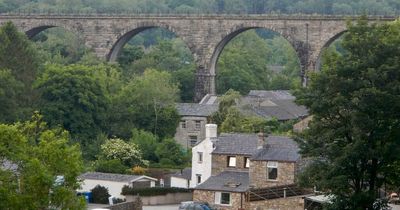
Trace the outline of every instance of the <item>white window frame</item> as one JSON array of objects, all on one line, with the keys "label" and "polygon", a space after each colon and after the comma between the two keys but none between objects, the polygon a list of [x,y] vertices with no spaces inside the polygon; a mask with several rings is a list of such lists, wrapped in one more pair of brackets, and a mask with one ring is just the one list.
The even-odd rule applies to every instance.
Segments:
[{"label": "white window frame", "polygon": [[[267,180],[270,181],[278,181],[279,173],[278,166],[278,162],[274,161],[268,161],[267,164]],[[270,167],[271,169],[275,169],[277,170],[277,174],[276,179],[270,179],[269,176],[269,171]]]},{"label": "white window frame", "polygon": [[229,168],[235,168],[237,164],[237,160],[236,156],[228,156],[227,165]]},{"label": "white window frame", "polygon": [[[214,199],[215,197],[215,204],[227,206],[231,206],[232,204],[232,198],[231,193],[227,192],[215,192]],[[228,194],[229,196],[229,204],[224,204],[220,201],[223,201],[221,200],[222,198],[222,194]]]},{"label": "white window frame", "polygon": [[195,123],[195,130],[201,130],[201,120],[196,120],[194,121]]},{"label": "white window frame", "polygon": [[248,157],[244,157],[244,163],[245,161],[244,166],[244,168],[250,168],[250,158]]},{"label": "white window frame", "polygon": [[198,163],[202,163],[203,161],[203,152],[198,152]]}]

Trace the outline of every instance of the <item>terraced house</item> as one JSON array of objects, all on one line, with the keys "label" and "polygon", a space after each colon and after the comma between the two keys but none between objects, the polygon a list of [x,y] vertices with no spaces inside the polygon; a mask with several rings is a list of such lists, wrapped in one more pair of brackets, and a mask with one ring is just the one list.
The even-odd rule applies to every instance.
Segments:
[{"label": "terraced house", "polygon": [[213,205],[219,209],[272,209],[289,210],[303,209],[304,205],[303,196],[310,192],[297,187],[295,175],[301,167],[302,161],[297,144],[291,138],[280,136],[266,136],[262,133],[256,134],[244,134],[234,133],[217,135],[217,125],[209,124],[206,127],[206,138],[192,148],[192,178],[191,184],[194,189],[194,200],[206,202]]}]

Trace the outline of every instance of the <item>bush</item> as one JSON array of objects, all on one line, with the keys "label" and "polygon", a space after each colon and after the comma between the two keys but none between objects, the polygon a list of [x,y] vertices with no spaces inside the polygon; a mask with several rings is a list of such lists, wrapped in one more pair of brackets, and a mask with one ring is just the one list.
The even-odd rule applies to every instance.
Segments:
[{"label": "bush", "polygon": [[132,188],[128,186],[124,186],[122,190],[122,195],[137,195],[139,194],[141,196],[152,196],[165,195],[169,193],[182,193],[191,192],[191,190],[190,189],[182,188],[164,188],[160,187],[148,188],[142,188],[140,189]]},{"label": "bush", "polygon": [[129,168],[123,165],[120,160],[114,159],[112,160],[100,160],[96,161],[95,166],[95,170],[96,172],[111,173],[115,173],[122,174],[126,173],[126,170],[129,169]]},{"label": "bush", "polygon": [[108,204],[109,202],[108,197],[109,199],[110,195],[107,188],[99,185],[96,186],[96,187],[91,190],[93,201],[93,203],[104,204]]},{"label": "bush", "polygon": [[135,175],[144,175],[146,173],[146,169],[142,167],[138,166],[136,166],[131,169],[131,173],[133,173]]}]

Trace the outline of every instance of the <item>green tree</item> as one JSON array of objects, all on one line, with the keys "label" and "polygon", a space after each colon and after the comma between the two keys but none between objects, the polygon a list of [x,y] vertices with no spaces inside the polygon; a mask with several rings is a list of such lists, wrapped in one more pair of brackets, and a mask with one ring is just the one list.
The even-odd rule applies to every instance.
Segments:
[{"label": "green tree", "polygon": [[[0,172],[0,206],[1,209],[47,209],[51,207],[62,209],[85,209],[84,199],[76,196],[76,191],[79,186],[77,179],[83,168],[83,164],[79,147],[78,145],[70,145],[68,132],[58,129],[51,130],[47,128],[45,123],[41,121],[41,115],[35,114],[31,121],[12,125],[0,124],[0,164],[3,166],[7,163],[13,167],[1,167]],[[57,176],[62,176],[62,180],[56,182]]]},{"label": "green tree", "polygon": [[179,92],[177,84],[173,83],[171,76],[168,72],[162,72],[154,70],[146,70],[143,75],[135,78],[127,85],[122,90],[117,99],[114,115],[115,117],[115,123],[114,134],[118,136],[129,137],[131,136],[131,131],[134,127],[148,131],[149,131],[161,138],[174,135],[176,127],[180,119],[175,107]]},{"label": "green tree", "polygon": [[142,158],[142,153],[136,144],[132,142],[125,142],[124,140],[120,139],[109,139],[102,145],[101,146],[101,151],[99,160],[118,160],[123,164],[128,167],[139,166],[148,165],[147,161]]},{"label": "green tree", "polygon": [[143,130],[133,129],[132,134],[131,141],[134,143],[138,145],[138,146],[141,150],[143,154],[143,158],[152,162],[158,162],[158,157],[156,156],[156,152],[158,141],[156,136],[150,132],[147,132]]},{"label": "green tree", "polygon": [[12,122],[16,119],[17,119],[18,114],[18,110],[16,108],[18,105],[18,95],[21,94],[22,89],[23,85],[21,82],[17,81],[9,70],[0,70],[0,103],[2,107],[0,111],[0,122]]},{"label": "green tree", "polygon": [[33,83],[36,78],[36,75],[40,67],[36,50],[32,44],[24,34],[18,31],[18,30],[10,21],[0,28],[0,69],[5,69],[10,71],[15,79],[19,83],[23,84],[22,91],[17,96],[17,102],[15,109],[16,111],[10,113],[17,113],[18,115],[15,120],[28,118],[32,113],[32,109],[36,104],[37,94],[33,91],[32,86]]},{"label": "green tree", "polygon": [[71,132],[72,137],[79,142],[84,147],[88,146],[105,127],[106,112],[108,109],[108,99],[106,96],[106,89],[102,86],[101,81],[97,79],[96,74],[97,70],[95,66],[91,67],[80,65],[60,66],[62,65],[47,65],[45,71],[38,80],[36,86],[41,95],[42,103],[41,109],[44,115],[44,118],[48,121],[50,126],[56,126],[60,125],[64,128]]},{"label": "green tree", "polygon": [[159,159],[161,164],[167,166],[181,166],[187,163],[188,161],[186,157],[185,152],[181,145],[177,143],[174,139],[171,139],[167,138],[169,139],[165,139],[159,144],[158,145],[156,150],[156,154]]},{"label": "green tree", "polygon": [[349,25],[348,32],[344,37],[342,44],[345,52],[343,56],[329,54],[320,73],[312,75],[310,85],[297,93],[298,101],[308,107],[314,117],[309,129],[299,141],[302,153],[317,160],[306,171],[310,176],[303,176],[303,181],[335,195],[333,209],[381,209],[373,205],[377,198],[378,190],[390,178],[392,183],[399,183],[399,176],[393,176],[393,172],[397,170],[400,150],[400,70],[400,49],[400,21],[379,25],[374,24],[369,26],[366,20],[362,19],[355,25]]}]

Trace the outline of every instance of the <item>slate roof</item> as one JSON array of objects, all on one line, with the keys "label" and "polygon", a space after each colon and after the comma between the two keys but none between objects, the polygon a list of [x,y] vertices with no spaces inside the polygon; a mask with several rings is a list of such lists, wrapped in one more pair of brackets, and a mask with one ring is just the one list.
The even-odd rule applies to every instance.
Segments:
[{"label": "slate roof", "polygon": [[209,190],[216,191],[237,192],[245,192],[248,190],[249,186],[249,173],[247,172],[225,171],[224,171],[219,174],[215,176],[212,176],[206,180],[206,181],[199,185],[195,187],[195,190]]},{"label": "slate roof", "polygon": [[130,182],[143,178],[151,179],[152,180],[156,180],[155,178],[144,176],[118,174],[107,173],[93,172],[88,172],[79,176],[80,179],[86,179],[101,180],[119,182]]},{"label": "slate roof", "polygon": [[246,155],[250,155],[254,154],[255,151],[256,153],[257,143],[258,138],[257,134],[252,134],[232,133],[223,133],[214,141],[215,143],[215,150],[211,153],[214,154],[229,154]]},{"label": "slate roof", "polygon": [[218,105],[214,104],[211,105],[207,104],[187,103],[177,103],[176,105],[178,112],[180,116],[206,116],[204,117],[210,116],[215,112],[218,110]]},{"label": "slate roof", "polygon": [[281,137],[275,136],[272,138],[268,138],[268,144],[261,149],[258,149],[255,154],[251,157],[251,160],[268,161],[276,161],[291,162],[295,162],[299,160],[300,158],[299,149],[296,143],[292,139],[285,137]]},{"label": "slate roof", "polygon": [[299,153],[299,149],[296,142],[289,137],[279,136],[269,136],[266,138],[267,146],[260,150],[257,149],[258,135],[256,134],[223,133],[214,142],[215,148],[212,154],[233,155],[246,155],[251,156],[253,160],[263,160],[280,161],[293,162],[297,161],[300,157]]},{"label": "slate roof", "polygon": [[190,168],[187,168],[183,169],[183,170],[171,175],[171,177],[175,177],[189,180],[191,179],[192,171],[192,169]]},{"label": "slate roof", "polygon": [[[296,98],[287,90],[275,90],[271,91],[261,90],[251,90],[248,95],[242,97],[238,102],[237,106],[242,113],[246,115],[258,116],[266,119],[275,118],[279,120],[288,120],[301,118],[305,117],[309,115],[307,109],[303,106],[298,105],[294,102]],[[217,96],[210,95],[206,95],[200,103],[200,105],[207,106],[215,106],[216,112],[219,101]],[[199,116],[205,116],[200,109],[195,107],[190,112],[195,112],[197,111],[204,115]],[[189,112],[189,111],[190,107],[184,107],[188,110],[184,113]],[[185,114],[188,115],[194,115],[193,114]]]}]

